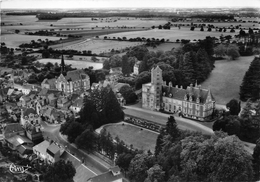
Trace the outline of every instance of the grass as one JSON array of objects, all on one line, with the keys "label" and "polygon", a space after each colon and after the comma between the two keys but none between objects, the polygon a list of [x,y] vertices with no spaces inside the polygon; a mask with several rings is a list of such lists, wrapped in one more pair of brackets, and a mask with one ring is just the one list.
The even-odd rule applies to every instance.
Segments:
[{"label": "grass", "polygon": [[129,146],[132,144],[134,148],[135,148],[146,151],[150,150],[150,151],[154,152],[156,141],[158,134],[145,129],[141,130],[140,127],[134,126],[135,125],[124,124],[124,125],[120,123],[121,124],[115,124],[103,127],[113,136],[111,137],[115,138],[117,136],[122,140]]},{"label": "grass", "polygon": [[222,104],[224,105],[232,99],[239,99],[239,95],[240,87],[241,84],[246,71],[248,70],[250,64],[254,58],[253,56],[250,56],[246,57],[241,57],[236,60],[233,61],[229,60],[224,60],[216,61],[215,63],[215,67],[208,79],[204,82],[202,83],[202,87],[205,88],[210,88],[216,100],[217,105],[218,104]]},{"label": "grass", "polygon": [[9,47],[17,47],[21,44],[24,43],[28,43],[32,41],[30,40],[34,40],[37,41],[39,39],[45,40],[47,38],[49,40],[57,40],[61,39],[59,37],[45,36],[36,36],[30,35],[14,34],[3,34],[5,35],[1,35],[1,42],[5,42],[6,46]]}]

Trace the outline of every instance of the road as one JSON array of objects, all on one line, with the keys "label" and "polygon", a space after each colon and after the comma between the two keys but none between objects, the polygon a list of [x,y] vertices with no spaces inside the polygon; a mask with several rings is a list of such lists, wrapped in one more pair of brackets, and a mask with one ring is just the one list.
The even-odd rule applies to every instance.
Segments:
[{"label": "road", "polygon": [[89,169],[97,174],[100,174],[108,171],[108,169],[110,166],[96,157],[92,154],[88,154],[76,148],[74,144],[71,144],[59,133],[60,125],[51,125],[47,124],[44,122],[41,123],[42,127],[43,134],[45,138],[47,137],[58,143],[63,146],[65,146],[66,150],[80,159],[84,159],[84,163]]}]

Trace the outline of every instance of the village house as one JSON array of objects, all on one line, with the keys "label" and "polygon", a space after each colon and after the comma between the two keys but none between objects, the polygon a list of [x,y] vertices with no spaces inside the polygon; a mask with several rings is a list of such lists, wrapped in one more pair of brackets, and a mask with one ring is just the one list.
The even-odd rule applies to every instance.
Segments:
[{"label": "village house", "polygon": [[43,135],[41,130],[41,126],[40,124],[36,125],[28,123],[26,123],[24,127],[25,129],[26,136],[34,143],[38,143],[42,141],[43,139]]},{"label": "village house", "polygon": [[49,147],[50,143],[49,141],[44,140],[43,142],[39,143],[39,144],[34,146],[33,149],[33,153],[37,155],[37,157],[44,161],[48,160],[47,159],[47,148]]},{"label": "village house", "polygon": [[31,124],[38,125],[40,124],[41,120],[41,118],[39,114],[38,115],[36,109],[32,108],[22,108],[21,111],[21,115],[20,124],[24,127],[27,122]]},{"label": "village house", "polygon": [[133,72],[134,70],[133,74],[138,75],[139,75],[139,70],[141,63],[141,61],[137,61],[134,65]]},{"label": "village house", "polygon": [[7,99],[7,93],[9,88],[5,88],[0,86],[0,104],[6,101]]},{"label": "village house", "polygon": [[49,147],[48,147],[46,152],[47,156],[47,161],[52,164],[59,161],[60,159],[60,157],[65,150],[64,149],[59,147],[58,145],[53,142],[54,143],[51,143]]},{"label": "village house", "polygon": [[68,110],[71,104],[71,102],[68,97],[69,96],[60,96],[57,100],[57,108],[65,110]]},{"label": "village house", "polygon": [[51,79],[46,79],[48,78],[44,79],[42,83],[41,84],[41,88],[52,89],[52,90],[56,90],[56,83],[55,85],[56,79],[55,78]]},{"label": "village house", "polygon": [[32,85],[24,85],[14,84],[14,87],[12,88],[19,90],[20,91],[25,95],[29,94],[33,89],[34,91],[34,86]]},{"label": "village house", "polygon": [[17,150],[20,145],[25,145],[31,147],[33,146],[33,142],[24,136],[16,135],[14,136],[9,138],[5,140],[8,147],[12,150]]},{"label": "village house", "polygon": [[215,108],[215,100],[210,90],[211,89],[203,89],[196,84],[194,87],[191,83],[186,89],[176,86],[174,88],[170,82],[168,86],[162,79],[162,70],[157,66],[156,68],[152,68],[151,73],[151,83],[143,84],[142,89],[142,107],[147,109],[160,111],[158,110],[162,109],[167,112],[174,113],[178,113],[183,116],[190,118],[199,120],[203,120],[211,116]]},{"label": "village house", "polygon": [[42,109],[40,113],[44,121],[46,121],[50,123],[57,124],[65,121],[66,120],[66,116],[63,112],[51,107],[47,107],[47,108]]},{"label": "village house", "polygon": [[122,173],[121,172],[119,167],[117,166],[114,167],[109,169],[109,171],[104,173],[91,178],[86,181],[88,182],[121,182],[125,181]]},{"label": "village house", "polygon": [[70,107],[70,111],[71,110],[75,113],[79,113],[81,109],[83,106],[83,98],[80,98],[76,99]]}]

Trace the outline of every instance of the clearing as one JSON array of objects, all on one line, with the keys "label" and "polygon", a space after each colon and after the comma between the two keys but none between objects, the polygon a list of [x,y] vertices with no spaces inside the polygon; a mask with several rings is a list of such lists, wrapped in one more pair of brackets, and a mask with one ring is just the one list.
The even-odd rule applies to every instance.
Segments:
[{"label": "clearing", "polygon": [[244,76],[250,65],[250,64],[254,58],[254,56],[249,56],[245,57],[240,57],[236,60],[228,60],[228,59],[216,61],[214,70],[212,72],[209,77],[206,81],[202,83],[202,87],[205,88],[210,88],[216,100],[216,103],[224,105],[232,99],[239,99],[240,86],[242,82]]},{"label": "clearing", "polygon": [[113,124],[105,126],[104,127],[112,136],[114,138],[117,136],[122,140],[129,146],[132,144],[134,148],[135,148],[146,151],[151,150],[149,151],[154,152],[155,147],[156,143],[156,138],[157,140],[158,133],[145,129],[141,130],[141,128],[136,126],[125,123],[124,124],[120,123],[118,124]]}]

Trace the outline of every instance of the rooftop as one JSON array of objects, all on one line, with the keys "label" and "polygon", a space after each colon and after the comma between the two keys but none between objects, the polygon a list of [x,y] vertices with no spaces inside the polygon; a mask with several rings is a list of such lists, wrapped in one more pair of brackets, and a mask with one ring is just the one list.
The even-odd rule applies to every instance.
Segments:
[{"label": "rooftop", "polygon": [[7,139],[7,141],[16,147],[20,145],[28,143],[33,144],[33,142],[27,138],[23,136],[17,135],[16,135],[12,137]]},{"label": "rooftop", "polygon": [[56,144],[52,143],[47,149],[47,153],[51,152],[53,154],[57,154],[55,153],[60,152],[60,149]]},{"label": "rooftop", "polygon": [[10,124],[7,124],[4,129],[4,135],[11,133],[17,132],[24,131],[24,130],[20,124],[18,123],[14,123]]},{"label": "rooftop", "polygon": [[115,173],[119,172],[120,170],[121,169],[117,166],[113,168],[112,168],[107,172],[91,178],[87,181],[92,182],[113,182],[117,180],[122,179],[124,178],[122,174],[120,172],[118,175],[114,175],[113,171],[117,171]]},{"label": "rooftop", "polygon": [[44,155],[46,155],[47,149],[49,147],[50,143],[48,141],[44,140],[44,141],[33,147],[33,150],[35,150],[39,152]]}]

